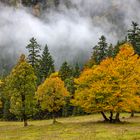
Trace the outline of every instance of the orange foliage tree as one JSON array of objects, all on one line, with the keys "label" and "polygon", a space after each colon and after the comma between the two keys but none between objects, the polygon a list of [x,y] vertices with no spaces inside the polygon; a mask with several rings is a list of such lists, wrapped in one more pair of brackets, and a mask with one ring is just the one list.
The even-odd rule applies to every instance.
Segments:
[{"label": "orange foliage tree", "polygon": [[[133,110],[139,110],[140,104],[139,88],[140,76],[140,60],[136,54],[135,54],[133,49],[131,45],[126,43],[127,44],[122,45],[120,51],[116,57],[114,58],[108,58],[104,60],[98,65],[94,66],[90,69],[85,69],[79,78],[75,80],[76,84],[77,84],[77,88],[74,99],[72,101],[73,104],[77,106],[81,106],[87,113],[99,112],[101,113],[105,120],[105,121],[116,122],[120,121],[119,116],[120,113],[124,111],[130,112]],[[108,118],[105,113],[106,112],[110,112],[110,116]],[[114,114],[115,112],[115,116],[113,116]]]}]

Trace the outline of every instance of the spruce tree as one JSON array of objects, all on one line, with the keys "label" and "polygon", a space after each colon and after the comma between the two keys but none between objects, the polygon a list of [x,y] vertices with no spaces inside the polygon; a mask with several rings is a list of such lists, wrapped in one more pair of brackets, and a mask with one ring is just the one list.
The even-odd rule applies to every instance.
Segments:
[{"label": "spruce tree", "polygon": [[86,66],[87,67],[91,68],[93,65],[101,64],[99,63],[108,56],[107,55],[108,44],[107,44],[105,36],[102,35],[99,39],[99,40],[98,44],[93,47],[93,51],[90,59],[87,63]]},{"label": "spruce tree", "polygon": [[72,106],[71,101],[70,103],[71,99],[75,96],[74,95],[76,89],[75,86],[74,77],[70,77],[70,78],[65,79],[64,84],[65,82],[65,86],[67,89],[68,92],[69,90],[70,96],[66,98],[65,97],[66,103],[65,105],[62,109],[62,115],[63,117],[67,117],[71,115],[73,115],[74,106]]},{"label": "spruce tree", "polygon": [[110,44],[107,51],[107,57],[113,57],[114,55],[114,48],[112,44]]},{"label": "spruce tree", "polygon": [[[65,61],[60,68],[59,72],[58,74],[60,78],[64,81],[65,85],[65,86],[70,93],[70,95],[72,95],[74,91],[73,76],[74,73],[72,67]],[[64,107],[63,105],[62,112],[62,116],[65,117],[66,117],[72,114],[72,107],[70,102],[71,98],[71,96],[70,96],[66,98],[65,99],[66,103]]]},{"label": "spruce tree", "polygon": [[77,62],[74,68],[74,72],[73,76],[76,78],[78,78],[80,75],[81,71],[78,63]]},{"label": "spruce tree", "polygon": [[73,69],[69,66],[67,62],[65,61],[60,68],[59,73],[59,77],[64,81],[68,78],[72,77],[73,75]]},{"label": "spruce tree", "polygon": [[28,56],[28,60],[29,64],[31,64],[34,69],[36,69],[38,67],[40,58],[40,53],[41,47],[37,42],[35,38],[31,38],[30,41],[30,43],[25,47],[27,48],[29,52]]},{"label": "spruce tree", "polygon": [[102,35],[100,39],[99,37],[99,41],[96,49],[97,49],[97,55],[98,53],[97,60],[97,64],[99,64],[102,60],[106,58],[107,54],[108,43],[107,45],[105,36]]},{"label": "spruce tree", "polygon": [[52,72],[53,74],[55,70],[54,65],[54,61],[48,49],[48,48],[47,44],[44,49],[43,53],[41,57],[40,64],[40,72],[41,80],[46,79]]},{"label": "spruce tree", "polygon": [[134,22],[133,21],[131,27],[132,25],[132,29],[128,30],[128,40],[133,46],[136,54],[137,53],[139,56],[140,54],[140,29],[138,23]]},{"label": "spruce tree", "polygon": [[33,67],[35,74],[37,77],[37,84],[40,84],[40,57],[41,59],[40,53],[41,47],[37,42],[35,38],[31,38],[30,41],[30,43],[25,47],[27,48],[29,53],[28,56],[28,63]]}]

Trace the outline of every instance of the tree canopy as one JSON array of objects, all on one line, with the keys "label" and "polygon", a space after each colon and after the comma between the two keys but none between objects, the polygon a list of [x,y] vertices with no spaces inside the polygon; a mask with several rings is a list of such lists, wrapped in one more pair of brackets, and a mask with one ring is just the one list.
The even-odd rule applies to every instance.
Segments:
[{"label": "tree canopy", "polygon": [[57,76],[53,74],[51,75],[53,76],[51,76],[44,81],[44,83],[43,83],[39,86],[37,90],[36,97],[40,104],[42,109],[44,110],[47,109],[48,111],[53,113],[54,122],[52,123],[55,123],[55,113],[59,111],[65,104],[66,103],[65,100],[66,97],[69,96],[69,92],[66,89],[64,85],[64,82]]},{"label": "tree canopy", "polygon": [[13,68],[12,72],[11,72],[8,81],[9,79],[9,85],[7,85],[8,87],[10,99],[10,111],[18,117],[22,119],[24,122],[24,126],[27,126],[27,121],[28,117],[29,117],[34,113],[35,109],[35,102],[34,97],[36,89],[36,79],[37,79],[34,73],[34,70],[30,64],[28,64],[25,58],[25,55],[21,55],[20,59],[17,65]]},{"label": "tree canopy", "polygon": [[[109,111],[112,113],[117,113],[117,117],[119,112],[120,113],[124,111],[131,112],[131,110],[139,110],[140,104],[140,96],[138,95],[139,91],[140,72],[139,70],[140,64],[140,60],[138,57],[138,55],[134,54],[134,52],[133,48],[130,44],[126,44],[122,46],[121,47],[120,51],[114,59],[112,58],[107,58],[100,63],[100,65],[93,66],[92,68],[84,70],[84,71],[81,75],[76,81],[77,86],[77,90],[75,95],[75,99],[73,101],[74,104],[83,107],[85,111],[90,113],[95,112],[101,112],[101,113]],[[112,122],[112,117],[111,120]]]}]

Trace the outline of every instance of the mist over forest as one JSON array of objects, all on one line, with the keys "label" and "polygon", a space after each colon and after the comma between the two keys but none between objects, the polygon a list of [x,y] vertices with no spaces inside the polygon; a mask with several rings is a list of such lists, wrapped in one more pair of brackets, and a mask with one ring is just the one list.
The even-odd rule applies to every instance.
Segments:
[{"label": "mist over forest", "polygon": [[[66,1],[64,0],[60,0],[59,3],[55,3],[55,0],[48,0],[32,1],[31,4],[27,4],[23,1],[13,0],[9,1],[5,0],[1,0],[0,7],[0,70],[2,74],[6,69],[10,68],[17,62],[17,58],[23,53],[27,54],[26,47],[32,37],[36,38],[38,43],[44,48],[45,44],[47,44],[52,55],[55,61],[55,65],[57,70],[63,62],[67,61],[71,64],[78,63],[82,65],[88,60],[91,54],[93,47],[97,44],[99,36],[103,35],[107,38],[107,42],[115,45],[117,41],[125,38],[126,33],[128,29],[131,25],[131,21],[139,22],[140,9],[139,11],[140,4],[139,0],[102,0],[95,1],[93,0],[70,0]],[[40,4],[39,8],[35,5]]]},{"label": "mist over forest", "polygon": [[[28,121],[37,120],[36,125],[31,125],[26,132],[30,132],[31,128],[40,128],[32,131],[34,139],[48,139],[47,135],[50,134],[51,126],[53,129],[53,135],[57,138],[63,136],[67,136],[66,140],[74,139],[85,139],[83,136],[79,137],[80,132],[86,136],[81,130],[85,127],[87,135],[93,135],[89,137],[91,139],[98,135],[97,139],[104,139],[104,137],[114,139],[122,139],[128,132],[126,139],[130,138],[135,139],[140,138],[139,131],[139,121],[137,118],[134,122],[135,116],[140,118],[140,28],[140,0],[0,0],[0,114],[1,132],[0,136],[7,134],[3,130],[12,132],[10,138],[21,139],[23,135],[26,139],[31,137],[24,135],[23,130],[19,125],[12,126],[18,122],[12,122],[12,125],[8,126],[9,121],[23,121],[23,126],[28,128]],[[112,127],[110,132],[102,131],[101,126],[102,121],[106,131],[107,123],[116,124],[121,128],[120,132],[115,128],[116,133],[112,133]],[[82,119],[80,122],[77,117],[75,121],[67,122],[78,116],[82,116],[95,115],[96,119]],[[62,123],[55,120],[61,117],[72,117]],[[52,119],[54,126],[46,124],[47,119]],[[19,127],[22,135],[21,138],[17,130]],[[42,131],[41,127],[49,129],[49,131]],[[60,129],[60,125],[64,126],[60,133],[58,130]],[[19,136],[14,136],[13,128]],[[97,132],[106,133],[103,137]],[[59,126],[56,130],[59,134],[54,132],[54,128]],[[99,113],[103,120],[98,119]],[[7,121],[7,124],[1,123],[1,121]],[[128,126],[132,127],[131,120],[133,124],[133,128],[129,129]],[[100,130],[98,131],[96,126],[99,125]],[[90,131],[92,125],[95,127]],[[68,130],[72,130],[72,125],[74,133]],[[39,120],[44,120],[45,122],[41,121],[41,125]],[[77,127],[80,123],[82,126]],[[74,131],[78,128],[78,132]],[[9,138],[7,136],[3,138]]]}]

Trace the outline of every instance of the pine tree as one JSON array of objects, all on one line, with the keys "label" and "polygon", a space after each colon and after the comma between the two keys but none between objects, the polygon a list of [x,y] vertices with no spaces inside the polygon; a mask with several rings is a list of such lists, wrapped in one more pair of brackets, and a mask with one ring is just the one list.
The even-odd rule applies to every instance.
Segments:
[{"label": "pine tree", "polygon": [[105,36],[102,35],[99,39],[99,40],[98,44],[93,47],[93,50],[92,55],[89,61],[87,62],[86,67],[87,67],[91,68],[93,65],[97,65],[98,64],[104,59],[108,56],[107,55],[108,44],[107,44]]},{"label": "pine tree", "polygon": [[52,72],[53,74],[55,70],[54,65],[54,60],[53,60],[51,55],[48,49],[48,48],[47,44],[44,49],[43,53],[41,57],[40,64],[40,72],[41,80],[46,79]]},{"label": "pine tree", "polygon": [[107,51],[107,57],[113,57],[114,55],[114,48],[112,44],[110,44]]},{"label": "pine tree", "polygon": [[39,85],[41,81],[40,76],[40,57],[41,59],[40,53],[41,47],[37,42],[35,38],[31,38],[30,41],[30,43],[25,47],[27,48],[29,52],[28,57],[28,63],[33,67],[35,74],[37,77],[37,84]]},{"label": "pine tree", "polygon": [[[65,86],[72,96],[72,94],[74,94],[75,87],[74,86],[74,81],[73,77],[74,75],[74,71],[70,65],[69,66],[67,62],[64,62],[60,68],[59,73],[59,77],[64,81],[65,85]],[[65,99],[66,103],[64,107],[63,105],[62,112],[62,116],[66,117],[72,114],[73,110],[72,112],[72,107],[70,102],[71,96],[70,96],[66,98]]]},{"label": "pine tree", "polygon": [[65,98],[66,103],[64,107],[63,105],[62,111],[62,115],[63,117],[67,117],[73,114],[74,105],[73,107],[72,104],[70,102],[73,97],[75,92],[75,88],[74,77],[70,77],[70,78],[65,79],[64,84],[65,82],[65,86],[67,90],[70,94],[71,95]]},{"label": "pine tree", "polygon": [[128,40],[133,46],[136,54],[137,53],[139,56],[140,54],[140,30],[139,26],[136,22],[132,22],[132,29],[128,30]]},{"label": "pine tree", "polygon": [[72,75],[76,78],[78,78],[80,75],[81,71],[78,63],[76,63],[74,70],[74,74]]},{"label": "pine tree", "polygon": [[29,52],[28,59],[29,65],[30,63],[35,70],[36,70],[39,64],[40,57],[40,53],[41,47],[37,42],[35,38],[31,38],[30,41],[30,43],[25,47],[27,48]]},{"label": "pine tree", "polygon": [[108,44],[107,45],[105,36],[102,35],[100,39],[99,37],[99,41],[96,49],[97,49],[98,54],[97,59],[97,64],[99,64],[102,60],[106,58],[107,54],[107,50]]},{"label": "pine tree", "polygon": [[71,67],[70,67],[66,61],[65,61],[60,68],[59,73],[59,77],[64,81],[66,81],[64,80],[73,76],[73,71]]},{"label": "pine tree", "polygon": [[21,55],[20,59],[18,63],[12,71],[9,77],[9,85],[7,86],[11,87],[9,89],[9,93],[11,93],[10,98],[10,111],[14,114],[19,118],[21,118],[24,122],[24,126],[26,126],[28,125],[27,122],[28,117],[34,113],[35,109],[35,102],[34,98],[36,87],[36,79],[37,79],[34,73],[34,71],[31,65],[26,62],[25,55]]}]

